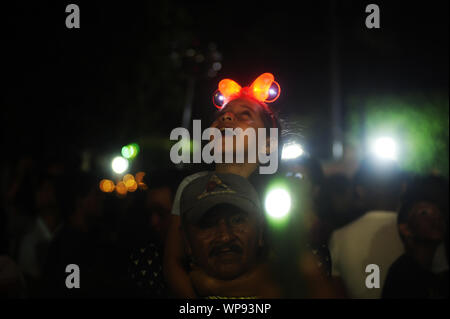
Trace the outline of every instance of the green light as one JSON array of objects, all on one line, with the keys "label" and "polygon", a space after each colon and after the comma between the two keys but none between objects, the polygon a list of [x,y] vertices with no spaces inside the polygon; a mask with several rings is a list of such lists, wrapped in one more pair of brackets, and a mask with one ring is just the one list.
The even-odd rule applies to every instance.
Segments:
[{"label": "green light", "polygon": [[265,208],[268,215],[273,219],[283,219],[289,214],[291,207],[291,197],[287,189],[280,187],[275,187],[269,191],[266,197],[265,202]]},{"label": "green light", "polygon": [[131,148],[132,152],[132,158],[136,157],[139,153],[140,152],[140,148],[138,144],[137,143],[133,143],[128,146]]},{"label": "green light", "polygon": [[135,143],[133,143],[122,147],[121,153],[123,157],[127,159],[131,159],[135,158],[138,154],[140,150],[139,145]]},{"label": "green light", "polygon": [[121,153],[124,158],[128,159],[132,158],[131,157],[132,152],[129,146],[128,145],[123,147],[122,148]]}]

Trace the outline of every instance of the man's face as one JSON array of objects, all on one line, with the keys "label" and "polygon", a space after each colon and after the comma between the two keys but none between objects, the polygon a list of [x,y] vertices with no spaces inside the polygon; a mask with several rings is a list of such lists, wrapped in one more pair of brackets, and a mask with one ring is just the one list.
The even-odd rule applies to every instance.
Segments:
[{"label": "man's face", "polygon": [[187,226],[187,237],[189,250],[197,265],[201,268],[208,274],[213,277],[224,280],[231,280],[243,274],[256,262],[259,245],[262,243],[261,234],[261,224],[256,213],[247,213],[232,205],[221,205],[213,208],[205,214],[197,224]]},{"label": "man's face", "polygon": [[[241,97],[236,99],[235,99],[230,102],[220,110],[215,120],[211,126],[219,129],[222,134],[222,150],[225,150],[225,128],[231,128],[233,129],[240,128],[245,131],[248,127],[254,129],[256,139],[258,136],[258,128],[265,128],[264,122],[262,117],[261,106],[256,102],[249,98]],[[244,149],[246,154],[248,149],[248,142],[246,137],[245,139]],[[233,150],[236,151],[236,138],[233,138]]]},{"label": "man's face", "polygon": [[442,241],[444,238],[446,229],[446,225],[444,217],[439,208],[435,205],[431,203],[423,201],[415,204],[412,208],[409,215],[409,225],[412,231],[416,238],[420,240],[433,241]]}]

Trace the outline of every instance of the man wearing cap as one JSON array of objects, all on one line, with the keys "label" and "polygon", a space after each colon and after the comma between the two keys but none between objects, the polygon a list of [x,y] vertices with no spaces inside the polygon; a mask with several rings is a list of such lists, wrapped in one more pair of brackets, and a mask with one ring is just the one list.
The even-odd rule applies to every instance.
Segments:
[{"label": "man wearing cap", "polygon": [[191,279],[198,294],[204,297],[275,297],[278,291],[269,278],[270,274],[264,263],[263,230],[264,221],[258,195],[247,179],[238,175],[232,174],[209,173],[208,175],[198,178],[190,183],[183,191],[180,202],[180,209],[183,235],[188,255],[191,260]]}]

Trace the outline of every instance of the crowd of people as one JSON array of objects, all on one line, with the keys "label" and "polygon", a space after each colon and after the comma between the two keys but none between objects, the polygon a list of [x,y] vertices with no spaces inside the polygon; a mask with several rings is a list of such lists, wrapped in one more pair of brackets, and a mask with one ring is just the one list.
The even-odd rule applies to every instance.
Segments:
[{"label": "crowd of people", "polygon": [[[100,177],[62,161],[38,162],[31,157],[25,157],[16,162],[9,176],[0,218],[0,296],[12,298],[96,298],[101,297],[152,298],[448,298],[448,180],[436,175],[415,176],[401,172],[395,163],[363,160],[355,176],[338,175],[324,176],[320,162],[312,156],[305,155],[282,163],[276,175],[260,175],[255,173],[258,163],[219,163],[210,171],[190,172],[178,169],[151,171],[147,173],[147,187],[123,196],[101,192],[99,188]],[[240,97],[231,101],[218,113],[212,126],[219,128],[252,126],[256,128],[280,127],[276,117],[251,99]],[[290,185],[294,205],[287,224],[273,225],[267,217],[262,199],[266,188],[274,178],[285,179]],[[68,289],[66,266],[76,264],[81,272],[80,288]]]}]

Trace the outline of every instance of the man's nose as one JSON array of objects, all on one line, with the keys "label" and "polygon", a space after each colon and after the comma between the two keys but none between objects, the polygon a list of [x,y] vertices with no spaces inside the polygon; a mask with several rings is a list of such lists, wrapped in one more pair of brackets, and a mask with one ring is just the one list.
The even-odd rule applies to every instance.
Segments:
[{"label": "man's nose", "polygon": [[217,229],[217,235],[219,239],[223,242],[227,242],[232,240],[233,238],[234,240],[234,235],[231,228],[226,221],[222,220],[223,221],[220,221],[218,226]]}]

